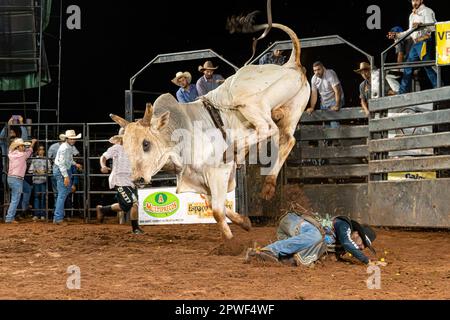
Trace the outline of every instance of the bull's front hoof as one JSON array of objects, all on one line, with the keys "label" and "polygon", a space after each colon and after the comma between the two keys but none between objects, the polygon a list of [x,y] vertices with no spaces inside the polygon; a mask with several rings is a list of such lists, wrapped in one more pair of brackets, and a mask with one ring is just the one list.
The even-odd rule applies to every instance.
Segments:
[{"label": "bull's front hoof", "polygon": [[228,241],[233,239],[233,235],[231,231],[232,230],[222,230],[222,236],[225,241]]}]

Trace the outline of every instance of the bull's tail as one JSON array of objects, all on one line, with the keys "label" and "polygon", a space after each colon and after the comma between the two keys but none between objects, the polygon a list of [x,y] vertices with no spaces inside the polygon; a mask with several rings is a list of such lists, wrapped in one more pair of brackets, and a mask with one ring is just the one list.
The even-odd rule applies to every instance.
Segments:
[{"label": "bull's tail", "polygon": [[255,16],[259,12],[255,11],[245,16],[233,16],[227,20],[227,28],[230,33],[240,32],[238,33],[252,33],[267,29],[271,27],[279,29],[287,33],[291,39],[293,45],[293,49],[288,63],[293,63],[300,68],[302,68],[300,59],[301,51],[301,46],[300,41],[296,34],[293,30],[286,26],[282,24],[275,23],[267,24],[255,25],[254,22]]}]

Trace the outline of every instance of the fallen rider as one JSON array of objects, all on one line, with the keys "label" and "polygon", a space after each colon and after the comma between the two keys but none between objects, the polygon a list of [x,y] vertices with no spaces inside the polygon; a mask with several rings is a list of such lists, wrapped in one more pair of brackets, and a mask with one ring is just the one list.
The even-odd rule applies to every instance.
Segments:
[{"label": "fallen rider", "polygon": [[376,237],[375,231],[371,227],[361,225],[357,222],[345,216],[338,216],[331,219],[324,219],[314,214],[306,213],[289,212],[281,218],[277,233],[278,241],[275,242],[261,249],[257,249],[251,248],[247,250],[246,258],[246,262],[257,261],[309,266],[319,259],[327,253],[332,252],[336,253],[336,257],[341,257],[347,252],[364,264],[376,264],[379,262],[371,262],[363,252],[364,248],[369,248],[372,253],[376,254],[372,244]]}]

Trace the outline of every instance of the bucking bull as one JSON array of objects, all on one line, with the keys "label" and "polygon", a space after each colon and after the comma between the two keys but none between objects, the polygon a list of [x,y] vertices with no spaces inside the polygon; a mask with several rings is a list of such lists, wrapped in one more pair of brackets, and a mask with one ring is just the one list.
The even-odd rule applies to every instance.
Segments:
[{"label": "bucking bull", "polygon": [[[111,115],[112,119],[125,129],[123,144],[131,162],[134,179],[143,178],[147,184],[158,171],[170,168],[177,172],[177,193],[192,192],[206,195],[207,204],[226,239],[231,239],[233,235],[226,221],[226,217],[246,230],[251,228],[250,220],[225,207],[226,194],[235,188],[235,173],[238,154],[245,156],[251,146],[255,146],[271,138],[272,150],[278,150],[278,154],[265,179],[261,195],[264,199],[269,200],[274,196],[277,177],[282,166],[296,142],[294,132],[310,97],[310,87],[300,61],[300,42],[294,31],[283,25],[274,23],[271,27],[280,29],[287,33],[292,40],[293,48],[289,61],[282,66],[274,65],[248,65],[241,68],[216,89],[194,102],[187,104],[179,104],[171,94],[164,94],[157,98],[153,106],[148,104],[143,119],[131,123],[116,115]],[[256,32],[268,28],[267,24],[246,27],[246,31]],[[216,109],[220,117],[215,116],[207,108]],[[243,151],[236,148],[243,145]]]}]

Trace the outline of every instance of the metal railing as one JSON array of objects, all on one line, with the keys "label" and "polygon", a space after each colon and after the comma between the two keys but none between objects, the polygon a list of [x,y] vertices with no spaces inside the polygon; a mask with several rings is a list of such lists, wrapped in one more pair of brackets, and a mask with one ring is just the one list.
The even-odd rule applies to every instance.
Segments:
[{"label": "metal railing", "polygon": [[229,61],[214,51],[210,49],[204,49],[202,50],[189,51],[183,52],[179,52],[163,54],[159,54],[149,62],[134,75],[130,78],[129,83],[129,89],[126,93],[125,103],[125,110],[126,120],[131,121],[135,119],[133,119],[134,111],[134,84],[138,77],[146,71],[152,64],[168,63],[211,58],[217,58],[223,61],[228,65],[232,67],[236,72],[239,68]]},{"label": "metal railing", "polygon": [[[77,150],[81,153],[73,159],[82,165],[83,169],[86,168],[85,150],[86,138],[85,124],[75,123],[42,123],[40,124],[33,124],[13,125],[16,126],[22,126],[27,128],[29,139],[34,138],[38,140],[36,145],[43,145],[46,151],[45,158],[40,158],[33,156],[28,160],[39,159],[45,159],[47,163],[49,159],[53,167],[53,159],[49,158],[47,152],[52,144],[60,142],[59,135],[67,129],[74,129],[82,133],[82,138],[78,143]],[[82,208],[68,208],[64,210],[70,212],[73,218],[73,212],[79,211],[85,218],[86,194],[87,186],[84,172],[72,175],[80,178],[75,195],[81,196]],[[50,207],[50,196],[56,193],[53,187],[49,188],[49,181],[53,175],[51,170],[47,167],[46,173],[38,176],[46,176],[45,199],[45,205],[46,219],[49,220],[49,213],[54,212],[54,206]],[[3,168],[2,178],[4,202],[3,207],[3,218],[5,217],[10,197],[9,188],[6,179],[6,174],[8,171],[8,164],[7,155],[2,155],[2,162],[7,166]],[[10,136],[8,131],[5,141],[0,141],[9,147]],[[30,177],[32,180],[33,174],[28,173],[29,164],[27,169],[25,177]],[[29,208],[18,208],[16,212],[27,211]],[[33,207],[32,212],[43,210]],[[79,142],[83,143],[80,149]],[[79,186],[83,187],[79,191]],[[55,198],[53,202],[57,202]],[[56,139],[52,137],[57,137]]]},{"label": "metal railing", "polygon": [[432,23],[418,26],[408,31],[401,37],[381,53],[380,81],[381,98],[385,96],[386,85],[385,80],[387,70],[390,70],[406,68],[419,68],[423,67],[436,66],[437,70],[437,87],[440,88],[442,83],[441,78],[441,67],[436,65],[436,61],[434,60],[412,62],[392,63],[386,63],[387,53],[398,45],[405,42],[406,39],[413,33],[429,27],[436,26]]},{"label": "metal railing", "polygon": [[[302,49],[337,45],[346,45],[352,48],[365,56],[369,61],[372,67],[374,66],[374,57],[368,53],[364,51],[357,46],[341,37],[337,35],[331,35],[329,36],[306,38],[300,39]],[[251,61],[250,64],[254,64],[254,63],[259,61],[259,59],[267,53],[274,50],[292,50],[292,44],[291,40],[286,40],[282,41],[277,41],[272,44],[267,48],[258,56]]]}]

